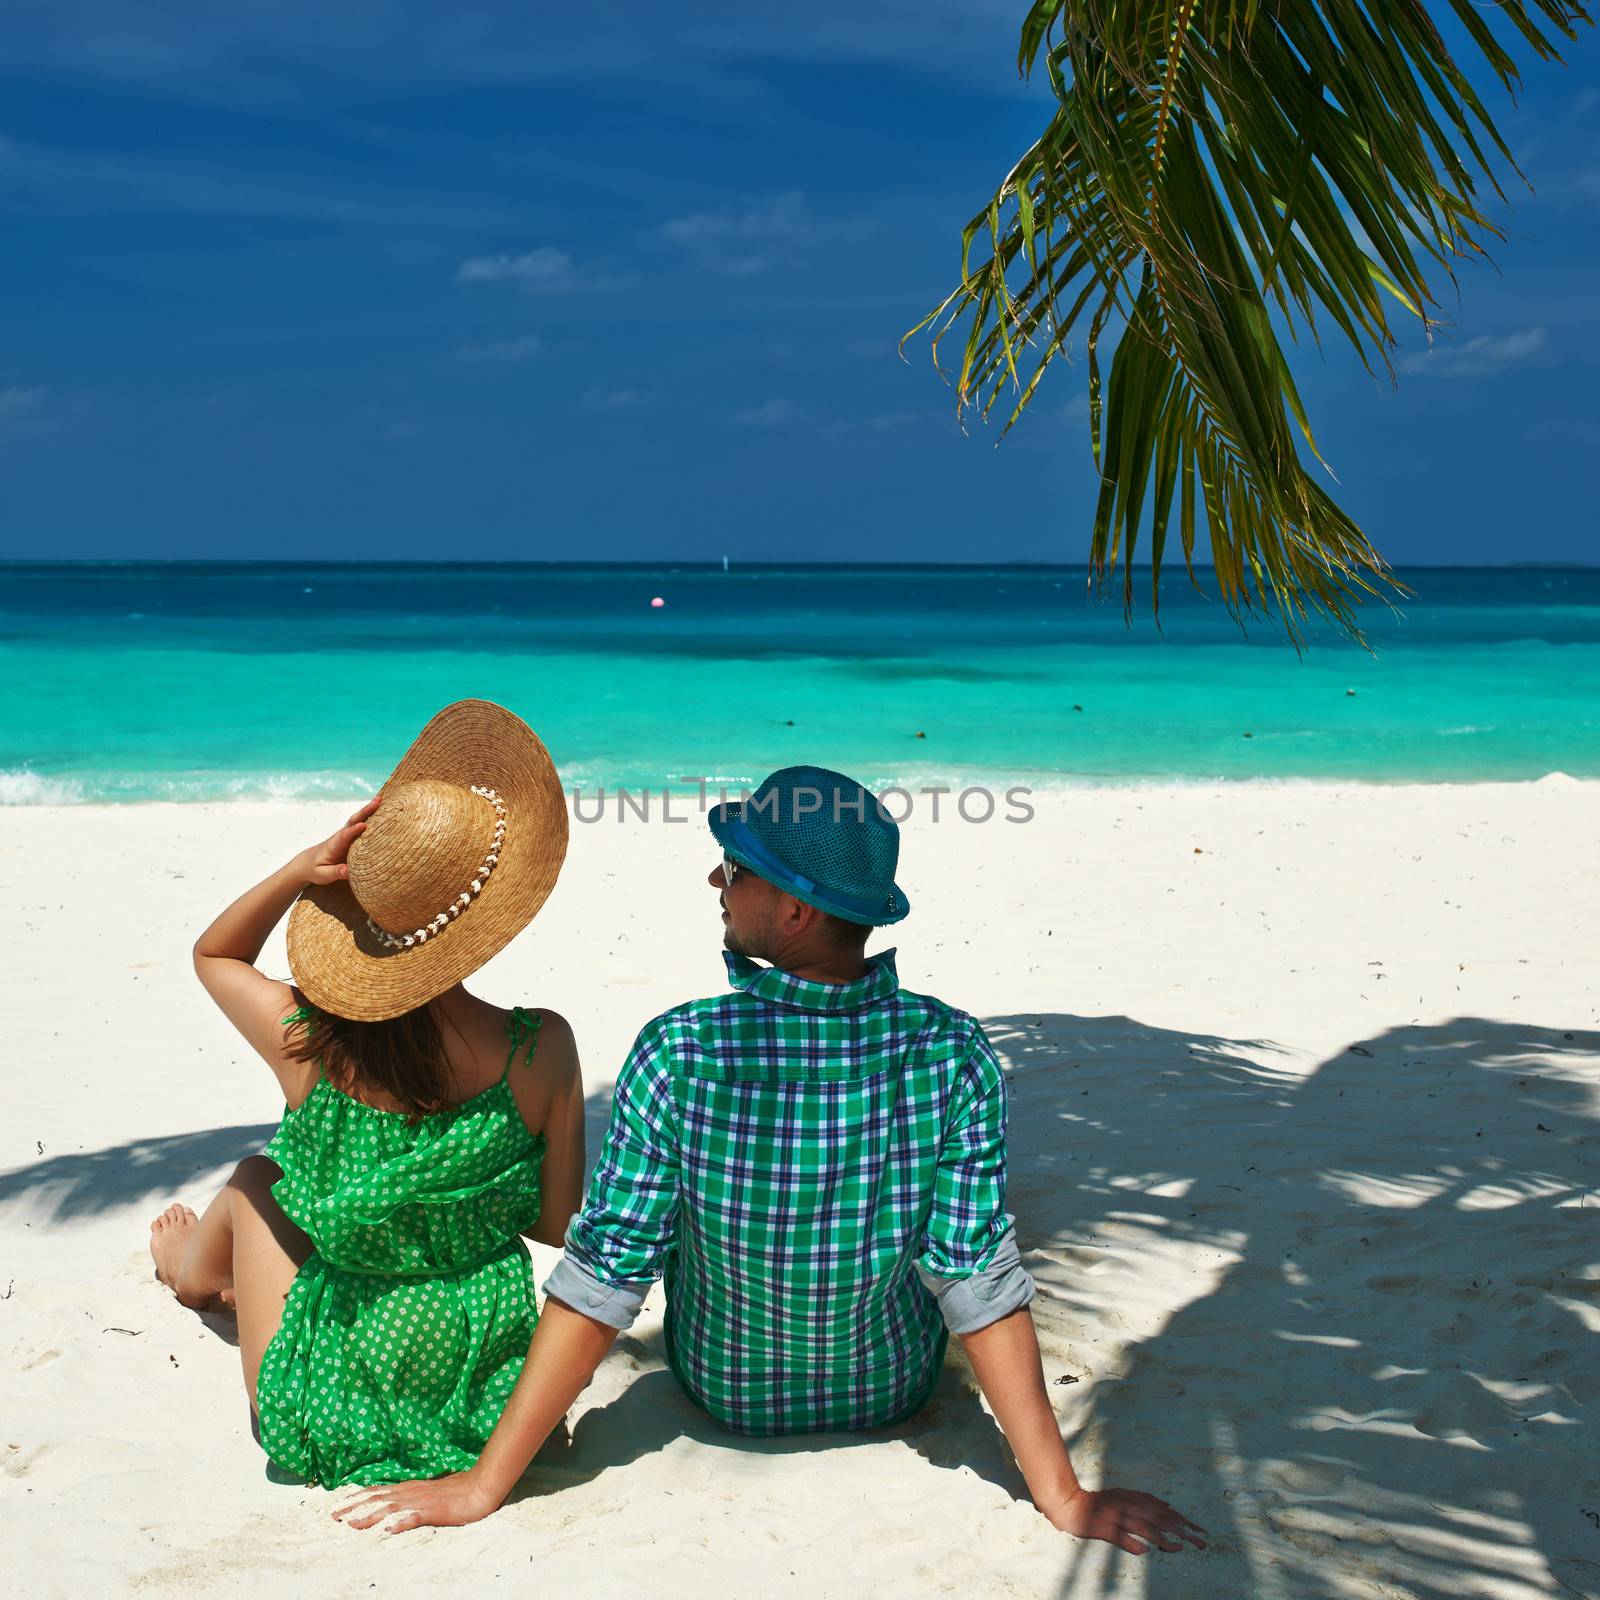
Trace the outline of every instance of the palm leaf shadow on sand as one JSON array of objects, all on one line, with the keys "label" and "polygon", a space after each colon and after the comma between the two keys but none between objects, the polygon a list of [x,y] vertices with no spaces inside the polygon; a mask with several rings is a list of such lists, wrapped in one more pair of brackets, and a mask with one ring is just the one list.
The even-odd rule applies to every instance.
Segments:
[{"label": "palm leaf shadow on sand", "polygon": [[195,1180],[259,1151],[276,1130],[276,1124],[242,1124],[175,1134],[149,1136],[92,1151],[47,1156],[35,1162],[0,1173],[0,1208],[16,1203],[27,1204],[42,1221],[73,1221],[145,1200],[167,1201]]},{"label": "palm leaf shadow on sand", "polygon": [[[1010,1206],[1041,1293],[1035,1304],[1048,1377],[1081,1380],[1053,1390],[1091,1482],[1152,1489],[1210,1529],[1210,1552],[1090,1562],[1064,1540],[1061,1594],[1190,1600],[1196,1589],[1270,1599],[1380,1592],[1434,1600],[1600,1593],[1600,1473],[1595,1446],[1600,1360],[1588,1343],[1600,1287],[1592,1213],[1600,1210],[1595,1074],[1600,1035],[1469,1020],[1393,1030],[1305,1071],[1268,1045],[1157,1029],[1124,1019],[1034,1013],[985,1020],[1012,1077]],[[172,1194],[261,1147],[273,1126],[248,1123],[45,1158],[0,1174],[0,1206],[26,1206],[46,1221],[69,1221]],[[574,1450],[544,1456],[522,1492],[558,1487],[687,1434],[777,1455],[830,1447],[840,1436],[749,1442],[718,1430],[657,1367],[577,1425]],[[932,1463],[969,1469],[1020,1496],[1022,1484],[957,1358],[927,1408],[893,1431]],[[1195,1290],[1166,1321],[1143,1327],[1119,1287],[1119,1254],[1161,1253]],[[587,1104],[591,1153],[598,1151],[610,1094],[594,1093]],[[640,1369],[658,1365],[659,1353],[640,1346]]]},{"label": "palm leaf shadow on sand", "polygon": [[[915,1417],[897,1426],[853,1432],[752,1436],[727,1430],[690,1399],[666,1365],[660,1330],[645,1339],[623,1334],[610,1361],[622,1360],[641,1369],[615,1397],[582,1413],[568,1431],[559,1428],[538,1455],[511,1495],[510,1502],[546,1496],[591,1481],[686,1438],[713,1451],[776,1457],[836,1453],[900,1438],[936,1465],[954,1468],[964,1466],[1015,1495],[1025,1496],[1025,1488],[975,1393],[954,1366],[947,1366],[933,1397]],[[677,1471],[714,1473],[715,1455],[690,1463],[679,1457]],[[690,1480],[680,1477],[676,1493]]]},{"label": "palm leaf shadow on sand", "polygon": [[[52,1222],[79,1220],[124,1206],[158,1200],[164,1204],[199,1179],[212,1174],[220,1187],[229,1167],[262,1149],[277,1130],[278,1123],[254,1123],[143,1137],[94,1150],[54,1155],[0,1173],[0,1209],[14,1205],[32,1211],[32,1220]],[[591,1094],[586,1104],[586,1136],[591,1157],[597,1152],[609,1117],[610,1094]]]},{"label": "palm leaf shadow on sand", "polygon": [[[1600,1035],[1464,1019],[1433,1027],[1399,1027],[1303,1071],[1264,1045],[1171,1033],[1123,1019],[1034,1014],[985,1020],[1012,1073],[1010,1205],[1041,1292],[1035,1304],[1048,1373],[1082,1377],[1064,1396],[1069,1439],[1095,1467],[1092,1483],[1151,1489],[1210,1529],[1210,1552],[1065,1562],[1061,1594],[1188,1599],[1198,1591],[1272,1597],[1391,1593],[1431,1599],[1600,1593],[1600,1469],[1595,1466],[1600,1360],[1588,1344],[1600,1288],[1600,1144],[1594,1074]],[[1196,1288],[1163,1323],[1118,1296],[1124,1256],[1161,1255]]]},{"label": "palm leaf shadow on sand", "polygon": [[[686,1438],[716,1449],[773,1457],[810,1454],[900,1438],[932,1464],[952,1469],[967,1468],[1016,1497],[1026,1499],[1026,1487],[1001,1437],[983,1408],[969,1371],[960,1360],[948,1360],[930,1399],[914,1416],[899,1424],[867,1431],[758,1436],[739,1434],[723,1427],[686,1394],[668,1366],[660,1325],[647,1333],[624,1331],[606,1362],[608,1367],[620,1362],[637,1373],[618,1394],[582,1412],[569,1431],[560,1428],[541,1450],[510,1497],[511,1502],[544,1496],[594,1479]],[[612,1096],[609,1088],[590,1093],[584,1107],[590,1163],[597,1158],[610,1119]]]}]

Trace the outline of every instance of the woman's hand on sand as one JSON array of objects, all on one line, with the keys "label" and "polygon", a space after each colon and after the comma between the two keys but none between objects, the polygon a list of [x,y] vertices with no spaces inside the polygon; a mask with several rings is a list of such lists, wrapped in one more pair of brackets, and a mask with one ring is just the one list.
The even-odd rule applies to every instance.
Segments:
[{"label": "woman's hand on sand", "polygon": [[362,1531],[384,1523],[384,1531],[394,1533],[426,1526],[460,1526],[483,1519],[498,1508],[499,1501],[486,1494],[470,1472],[459,1472],[434,1479],[406,1481],[365,1491],[333,1512],[333,1518]]},{"label": "woman's hand on sand", "polygon": [[294,860],[295,871],[309,884],[328,884],[348,878],[349,870],[346,861],[350,847],[361,834],[378,805],[378,798],[373,798],[352,815],[345,825],[325,840],[302,852]]},{"label": "woman's hand on sand", "polygon": [[1058,1505],[1040,1505],[1040,1509],[1056,1527],[1080,1537],[1107,1541],[1134,1555],[1147,1554],[1151,1545],[1167,1552],[1182,1551],[1186,1539],[1198,1549],[1205,1549],[1204,1529],[1177,1512],[1170,1504],[1148,1493],[1116,1488],[1093,1491],[1081,1489]]}]

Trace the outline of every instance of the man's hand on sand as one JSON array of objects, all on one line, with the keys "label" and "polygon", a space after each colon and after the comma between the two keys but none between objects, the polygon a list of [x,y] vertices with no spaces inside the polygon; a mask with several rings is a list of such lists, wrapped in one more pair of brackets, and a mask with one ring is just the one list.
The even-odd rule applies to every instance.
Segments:
[{"label": "man's hand on sand", "polygon": [[395,1533],[426,1526],[460,1526],[480,1520],[495,1511],[499,1504],[484,1494],[470,1472],[460,1472],[429,1480],[412,1480],[366,1490],[331,1513],[334,1518],[353,1528],[365,1530],[384,1523],[384,1532]]},{"label": "man's hand on sand", "polygon": [[1039,1507],[1056,1527],[1080,1537],[1107,1541],[1134,1555],[1147,1554],[1151,1545],[1167,1552],[1182,1551],[1186,1538],[1198,1549],[1205,1549],[1204,1529],[1177,1512],[1171,1505],[1149,1493],[1115,1488],[1098,1491],[1081,1490],[1058,1506]]}]

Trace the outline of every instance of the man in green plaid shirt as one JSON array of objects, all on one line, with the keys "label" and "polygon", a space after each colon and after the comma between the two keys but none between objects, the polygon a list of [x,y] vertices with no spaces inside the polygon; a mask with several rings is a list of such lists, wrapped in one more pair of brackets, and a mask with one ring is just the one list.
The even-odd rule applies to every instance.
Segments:
[{"label": "man in green plaid shirt", "polygon": [[729,1428],[754,1434],[861,1428],[904,1419],[925,1402],[936,1381],[950,1332],[957,1334],[1039,1507],[1058,1527],[1139,1553],[1179,1549],[1203,1531],[1153,1495],[1118,1489],[1087,1491],[1076,1480],[1048,1399],[1028,1304],[1034,1295],[1005,1205],[1005,1078],[980,1025],[963,1011],[899,987],[893,950],[865,957],[870,928],[901,921],[910,906],[895,882],[899,830],[873,795],[841,774],[807,766],[775,772],[745,801],[713,807],[708,820],[725,854],[706,880],[720,892],[731,993],[674,1007],[643,1028],[616,1083],[610,1128],[582,1210],[572,1221],[517,1388],[480,1460],[470,1472],[377,1490],[335,1513],[357,1527],[462,1523],[494,1511],[664,1273],[668,1359],[686,1392]]},{"label": "man in green plaid shirt", "polygon": [[869,959],[861,976],[842,982],[816,981],[727,952],[732,993],[672,1009],[645,1027],[617,1081],[610,1130],[583,1209],[568,1231],[566,1256],[546,1281],[547,1294],[618,1329],[630,1325],[652,1280],[666,1272],[668,1356],[685,1389],[727,1427],[756,1434],[856,1428],[900,1420],[924,1403],[938,1375],[948,1332],[971,1333],[1030,1301],[1035,1287],[1020,1261],[1005,1202],[1005,1084],[1000,1066],[977,1022],[940,1002],[899,988],[892,950]]}]

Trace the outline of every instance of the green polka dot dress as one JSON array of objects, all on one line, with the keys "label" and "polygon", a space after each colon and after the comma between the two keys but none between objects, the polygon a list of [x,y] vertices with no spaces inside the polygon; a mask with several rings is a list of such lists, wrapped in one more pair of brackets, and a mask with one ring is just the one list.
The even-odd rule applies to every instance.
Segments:
[{"label": "green polka dot dress", "polygon": [[363,1105],[322,1077],[307,1100],[286,1114],[265,1152],[284,1170],[273,1197],[317,1247],[298,1272],[260,1369],[257,1395],[261,1443],[275,1464],[313,1484],[378,1484],[465,1470],[476,1462],[517,1381],[537,1316],[530,1256],[521,1236],[538,1220],[544,1137],[529,1135],[510,1090],[511,1061],[533,1055],[539,1018],[518,1008],[510,1017],[507,1076],[470,1100],[409,1123],[405,1116]]}]

